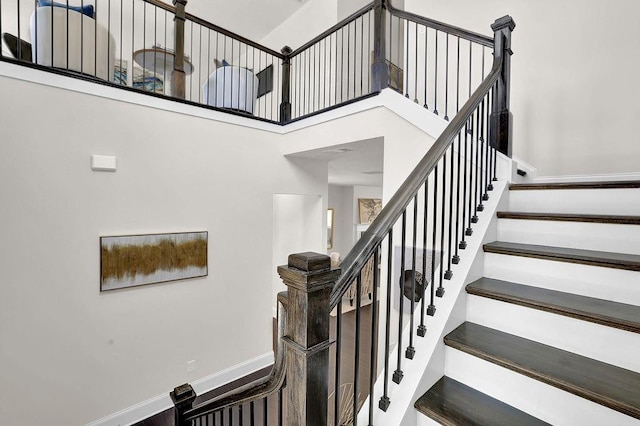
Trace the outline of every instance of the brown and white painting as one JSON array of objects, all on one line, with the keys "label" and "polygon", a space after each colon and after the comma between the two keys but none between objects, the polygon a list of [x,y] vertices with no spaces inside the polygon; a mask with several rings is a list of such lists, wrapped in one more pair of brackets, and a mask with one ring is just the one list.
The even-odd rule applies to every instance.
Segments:
[{"label": "brown and white painting", "polygon": [[381,199],[365,198],[359,198],[358,200],[359,214],[360,224],[371,224],[378,215],[382,209],[382,203]]},{"label": "brown and white painting", "polygon": [[105,291],[149,284],[204,276],[208,274],[207,256],[208,232],[197,232],[157,234],[100,237],[101,255],[101,291]]}]

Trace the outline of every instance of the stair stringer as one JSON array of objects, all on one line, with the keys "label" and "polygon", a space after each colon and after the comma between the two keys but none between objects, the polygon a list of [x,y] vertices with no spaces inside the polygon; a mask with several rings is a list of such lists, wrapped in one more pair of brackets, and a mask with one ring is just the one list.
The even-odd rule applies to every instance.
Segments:
[{"label": "stair stringer", "polygon": [[[426,316],[427,335],[423,338],[414,336],[415,357],[412,361],[403,357],[402,368],[405,375],[400,385],[390,382],[388,396],[392,402],[386,412],[376,408],[383,392],[384,365],[378,365],[378,376],[374,388],[374,424],[386,425],[415,426],[417,421],[417,412],[413,406],[414,402],[434,384],[444,373],[444,336],[465,321],[467,297],[465,289],[466,285],[483,276],[484,259],[483,244],[494,241],[497,236],[497,223],[496,212],[508,206],[508,181],[501,180],[494,183],[494,189],[490,194],[490,199],[484,203],[485,209],[479,216],[479,221],[475,224],[473,235],[467,238],[467,247],[464,251],[459,264],[454,266],[453,278],[443,284],[446,290],[444,296],[436,301],[437,310],[434,317]],[[358,424],[369,424],[369,397],[358,414]],[[391,362],[397,358],[397,344],[390,352],[390,371],[393,371],[395,364]],[[407,325],[403,331],[403,342],[408,342],[410,329]],[[416,304],[415,315],[419,319],[420,307]],[[379,339],[379,347],[383,340]]]}]

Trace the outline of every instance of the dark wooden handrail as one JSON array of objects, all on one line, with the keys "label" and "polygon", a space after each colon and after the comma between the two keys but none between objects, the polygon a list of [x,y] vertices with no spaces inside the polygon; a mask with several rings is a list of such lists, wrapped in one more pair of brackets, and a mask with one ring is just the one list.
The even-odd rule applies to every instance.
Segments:
[{"label": "dark wooden handrail", "polygon": [[286,362],[286,352],[283,338],[286,331],[286,314],[288,303],[288,297],[287,292],[282,292],[278,294],[278,325],[277,323],[278,335],[274,365],[269,375],[265,377],[252,382],[234,390],[197,405],[184,413],[184,419],[187,421],[230,407],[262,399],[275,393],[283,387],[285,382]]},{"label": "dark wooden handrail", "polygon": [[[260,44],[235,33],[220,27],[210,22],[189,13],[185,14],[186,19],[196,23],[245,44],[270,54],[280,59],[284,59],[284,55],[274,50]],[[174,14],[175,14],[175,7],[162,2],[158,0],[143,0],[143,1]]]},{"label": "dark wooden handrail", "polygon": [[447,24],[405,11],[394,8],[390,2],[387,2],[387,8],[392,15],[415,22],[440,31],[489,47],[493,47],[494,43],[494,39],[493,38],[458,27]]},{"label": "dark wooden handrail", "polygon": [[341,264],[342,272],[332,292],[330,300],[330,310],[336,306],[371,256],[390,231],[427,178],[483,99],[498,80],[502,71],[503,55],[496,55],[492,69],[489,74],[472,95],[445,129],[422,159],[400,187],[350,252],[346,256]]},{"label": "dark wooden handrail", "polygon": [[373,3],[368,4],[344,19],[339,22],[322,33],[301,46],[296,49],[292,52],[290,56],[293,57],[299,54],[313,45],[317,43],[339,29],[347,25],[372,10],[373,10],[375,2],[371,2]]}]

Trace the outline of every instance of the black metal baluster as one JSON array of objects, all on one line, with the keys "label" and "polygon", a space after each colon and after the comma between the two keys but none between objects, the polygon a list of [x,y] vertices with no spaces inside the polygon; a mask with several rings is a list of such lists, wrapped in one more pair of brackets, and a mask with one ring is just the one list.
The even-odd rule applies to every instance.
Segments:
[{"label": "black metal baluster", "polygon": [[239,406],[238,404],[238,421],[240,426],[244,425],[243,424],[243,407],[241,403]]},{"label": "black metal baluster", "polygon": [[228,410],[228,422],[229,426],[233,426],[233,416],[232,407],[229,407]]},{"label": "black metal baluster", "polygon": [[255,424],[255,412],[254,401],[251,401],[249,406],[250,414],[250,426],[254,426]]},{"label": "black metal baluster", "polygon": [[353,398],[353,425],[357,426],[358,403],[360,368],[360,331],[361,325],[362,281],[362,269],[358,275],[356,281],[356,307],[355,312],[356,316],[355,323],[354,359]]},{"label": "black metal baluster", "polygon": [[[66,0],[66,40],[66,69],[69,70],[69,5],[68,0]],[[18,33],[20,36],[20,7],[17,11],[18,23]],[[94,56],[96,56],[97,50],[97,40],[95,37],[96,42],[94,52]],[[96,70],[94,67],[94,76]],[[52,59],[52,67],[53,65],[53,57]],[[52,21],[54,18],[52,14]],[[93,34],[97,34],[97,30],[96,32]],[[21,43],[18,43],[19,47]]]},{"label": "black metal baluster", "polygon": [[385,329],[384,361],[383,395],[380,400],[378,405],[380,409],[386,412],[390,404],[390,400],[388,396],[389,368],[390,331],[391,299],[392,268],[393,230],[391,229],[388,235],[387,272],[387,297],[386,306]]},{"label": "black metal baluster", "polygon": [[363,79],[364,57],[364,17],[360,17],[361,25],[361,43],[360,50],[361,54],[360,69],[360,96],[363,96]]},{"label": "black metal baluster", "polygon": [[487,106],[485,111],[485,115],[484,119],[486,124],[485,127],[485,145],[484,143],[485,151],[484,174],[485,187],[484,185],[485,191],[482,198],[484,202],[490,199],[488,193],[492,188],[489,175],[490,165],[490,147],[489,132],[490,114],[489,99],[485,97]]},{"label": "black metal baluster", "polygon": [[476,167],[477,172],[476,178],[478,181],[478,185],[476,189],[479,198],[477,207],[477,211],[481,212],[484,210],[484,206],[482,203],[483,179],[482,167],[483,167],[484,138],[484,130],[485,102],[485,98],[483,98],[479,107],[479,132],[477,152],[478,155]]},{"label": "black metal baluster", "polygon": [[327,38],[323,39],[324,42],[323,55],[322,79],[323,83],[322,84],[322,109],[326,108],[326,97],[327,87],[326,83],[327,69],[327,54],[326,50],[327,46]]},{"label": "black metal baluster", "polygon": [[473,162],[474,158],[474,143],[473,136],[471,142],[472,144],[472,152],[471,159],[473,166],[472,173],[474,176],[473,180],[474,184],[472,188],[473,194],[473,205],[474,213],[471,219],[471,223],[477,223],[478,221],[477,211],[478,201],[478,154],[479,148],[478,143],[479,125],[479,121],[480,109],[481,108],[477,107],[474,113],[475,117],[474,135],[475,139],[475,163]]},{"label": "black metal baluster", "polygon": [[340,390],[340,378],[341,356],[342,318],[342,300],[337,304],[336,325],[336,339],[335,362],[335,392],[334,407],[335,413],[334,420],[335,426],[339,426],[339,412]]},{"label": "black metal baluster", "polygon": [[[497,146],[493,145],[495,146],[492,146],[492,181],[497,181]],[[493,93],[495,86],[489,92],[488,97],[490,104],[490,111],[494,110],[493,109]],[[491,184],[491,189],[492,191],[493,187]]]},{"label": "black metal baluster", "polygon": [[415,54],[414,58],[415,62],[414,71],[414,86],[415,96],[414,101],[415,103],[419,103],[419,101],[417,97],[418,95],[418,74],[417,70],[418,52],[418,24],[414,22],[415,30],[415,37],[414,41],[415,47]]},{"label": "black metal baluster", "polygon": [[302,75],[301,88],[302,100],[301,115],[305,115],[306,99],[306,59],[307,53],[305,51],[300,54],[301,60]]},{"label": "black metal baluster", "polygon": [[[471,97],[472,91],[472,49],[473,47],[472,42],[469,42],[469,64],[468,85],[468,99],[472,98]],[[471,133],[473,132],[473,127],[474,126],[470,125],[469,126],[468,132]],[[470,123],[472,121],[471,117],[470,119]]]},{"label": "black metal baluster", "polygon": [[[278,64],[280,65],[275,67],[275,80],[277,83],[277,87],[276,96],[271,95],[272,101],[272,105],[275,104],[271,109],[270,119],[273,120],[274,110],[277,119],[279,110],[278,104],[282,101],[281,97],[282,93],[281,80],[280,74],[282,66],[282,63]],[[271,65],[273,68],[274,57],[275,56],[271,56]],[[277,97],[280,96],[280,98]]]},{"label": "black metal baluster", "polygon": [[445,279],[451,280],[453,273],[451,268],[452,260],[452,240],[453,208],[453,192],[454,170],[454,147],[452,142],[449,148],[451,152],[450,159],[450,165],[449,188],[449,210],[448,233],[448,254],[447,258],[448,262],[448,268],[445,274]]},{"label": "black metal baluster", "polygon": [[[353,97],[352,99],[356,97],[356,81],[357,57],[356,59],[357,51],[357,21],[353,21],[354,28],[353,41],[354,45],[353,50],[353,63],[354,61],[353,68]],[[349,25],[349,32],[350,30],[350,23]]]},{"label": "black metal baluster", "polygon": [[439,286],[436,291],[436,296],[441,297],[444,295],[443,281],[445,277],[444,268],[444,257],[445,219],[446,197],[446,186],[447,154],[445,150],[442,159],[442,185],[441,208],[441,213],[440,244],[439,275]]},{"label": "black metal baluster", "polygon": [[[332,76],[333,72],[332,61],[333,54],[332,53],[332,47],[333,45],[332,40],[332,36],[335,32],[329,35],[329,57],[328,78],[329,79],[328,86],[328,102],[330,107],[332,104],[331,100],[332,96]],[[337,51],[337,46],[336,49]]]},{"label": "black metal baluster", "polygon": [[[190,46],[190,55],[189,57],[192,61],[194,57],[193,54],[193,29],[194,25],[193,21],[189,21],[190,23],[190,40],[189,38]],[[194,70],[192,64],[192,72],[189,77],[190,85],[190,100],[193,99],[193,80],[194,82],[193,74]],[[216,31],[216,56],[217,58],[219,33]],[[207,76],[207,89],[209,89],[209,79],[208,81],[209,76]],[[217,94],[217,83],[215,90]],[[197,92],[201,92],[197,87]],[[202,95],[198,94],[199,99]],[[207,93],[207,97],[209,97],[209,93]],[[166,24],[165,27],[166,28]]]},{"label": "black metal baluster", "polygon": [[456,113],[459,112],[460,94],[460,37],[457,37],[457,43],[456,76]]},{"label": "black metal baluster", "polygon": [[449,87],[449,34],[445,32],[446,39],[445,52],[446,56],[445,65],[445,114],[444,119],[449,122],[448,111]]},{"label": "black metal baluster", "polygon": [[[415,309],[415,292],[416,270],[416,255],[417,233],[417,209],[418,197],[417,193],[414,197],[413,219],[412,262],[411,290],[410,307],[409,344],[405,352],[405,357],[409,359],[413,359],[415,355],[415,348],[413,344],[414,313]],[[403,285],[400,291],[402,298],[404,291],[404,276],[402,276],[401,281]]]},{"label": "black metal baluster", "polygon": [[[340,31],[341,31],[341,40],[340,47],[341,45],[340,64],[340,70],[341,68],[340,77],[340,102],[344,101],[343,100],[344,82],[344,27],[342,27]],[[338,80],[338,76],[336,76],[336,80]]]},{"label": "black metal baluster", "polygon": [[410,99],[409,90],[409,27],[410,23],[408,20],[404,20],[405,23],[404,28],[404,39],[406,44],[405,63],[404,69],[406,70],[404,77],[404,83],[403,81],[405,92],[405,97]]},{"label": "black metal baluster", "polygon": [[[153,47],[155,50],[155,46],[157,46],[157,7],[154,7],[154,22],[153,36],[154,38]],[[157,62],[156,57],[154,52],[153,68],[154,80],[154,93],[156,92],[156,88],[157,82],[155,77],[157,74]],[[163,69],[163,95],[165,91],[166,80]],[[165,52],[164,59],[166,64],[166,45],[165,48]],[[97,68],[96,71],[97,74]]]},{"label": "black metal baluster", "polygon": [[436,28],[435,33],[435,46],[434,69],[434,114],[438,115],[437,104],[437,95],[438,89],[437,85],[438,79],[438,31]]},{"label": "black metal baluster", "polygon": [[[403,373],[401,369],[402,349],[403,313],[404,315],[404,298],[402,288],[400,288],[399,295],[398,327],[397,365],[397,367],[393,375],[393,381],[398,384],[403,380]],[[400,281],[402,284],[405,274],[405,261],[406,239],[406,208],[402,214],[402,224],[401,247],[401,258]]]},{"label": "black metal baluster", "polygon": [[[389,43],[390,61],[394,60],[393,59],[393,15],[391,15],[389,21],[389,32],[388,30],[389,38]],[[391,70],[389,70],[388,73],[388,85],[390,86],[391,80],[392,82]],[[401,93],[402,92],[399,87],[399,83],[397,89],[395,90]],[[396,78],[396,82],[398,82],[398,79]],[[397,77],[397,71],[396,73],[396,77]]]},{"label": "black metal baluster", "polygon": [[431,271],[431,284],[430,305],[430,309],[432,306],[435,313],[434,293],[435,283],[435,257],[436,253],[435,246],[436,248],[437,230],[437,211],[438,183],[438,166],[437,163],[433,171],[434,181],[433,208],[433,218],[432,241]]},{"label": "black metal baluster", "polygon": [[425,310],[426,288],[428,284],[426,267],[427,257],[426,259],[427,247],[428,217],[428,197],[429,193],[428,188],[428,176],[424,184],[424,195],[423,218],[423,233],[422,266],[422,274],[423,286],[421,294],[421,322],[417,330],[418,336],[423,337],[426,335],[425,314]]},{"label": "black metal baluster", "polygon": [[[222,68],[222,105],[224,106],[227,100],[227,72],[226,68]],[[222,59],[227,60],[227,37],[224,33],[224,43],[222,43]],[[216,91],[217,93],[218,83],[216,80]]]},{"label": "black metal baluster", "polygon": [[[143,49],[146,49],[146,7],[147,3],[143,1]],[[143,71],[142,69],[143,91],[145,87],[144,82],[144,78],[146,70],[146,55],[143,54],[143,66],[142,64]],[[94,52],[96,51],[95,49]]]},{"label": "black metal baluster", "polygon": [[[134,60],[135,42],[135,24],[134,26],[135,18],[135,3],[133,0],[131,3],[132,9],[131,7],[132,15],[131,13],[132,18],[131,27],[131,79],[131,87],[133,87],[133,73],[134,65],[133,58]],[[128,80],[127,83],[128,85]]]},{"label": "black metal baluster", "polygon": [[377,340],[378,308],[377,290],[379,283],[379,263],[380,245],[378,245],[375,250],[373,256],[374,261],[373,270],[372,310],[371,319],[371,342],[370,359],[369,382],[369,425],[373,425],[374,401],[373,403],[374,387],[376,379],[376,370]]},{"label": "black metal baluster", "polygon": [[[120,66],[122,69],[122,59],[124,58],[123,51],[123,0],[120,0],[120,42],[119,57],[121,58],[120,62]],[[82,44],[81,47],[81,64],[83,61],[83,57]],[[125,82],[126,86],[127,82]],[[37,24],[36,27],[37,29]],[[83,36],[82,39],[84,38]]]},{"label": "black metal baluster", "polygon": [[423,107],[428,110],[428,52],[428,36],[429,28],[425,26],[425,38],[424,61],[424,67],[425,71],[424,80],[424,103]]},{"label": "black metal baluster", "polygon": [[[463,193],[463,226],[468,225],[463,235],[460,245],[460,249],[465,249],[467,245],[465,240],[465,236],[471,236],[473,232],[470,221],[472,209],[471,203],[472,195],[472,162],[473,152],[472,137],[470,137],[470,130],[471,126],[468,120],[465,126],[465,138],[464,155],[465,159]],[[467,224],[467,208],[468,207],[469,222]],[[466,199],[467,195],[469,197],[468,202]],[[467,178],[467,168],[468,170],[468,181]],[[468,151],[470,151],[470,155],[468,155]],[[472,121],[472,115],[470,119]]]},{"label": "black metal baluster", "polygon": [[263,426],[267,426],[268,424],[268,401],[267,397],[264,397],[263,400]]},{"label": "black metal baluster", "polygon": [[[460,194],[461,190],[460,186],[461,174],[461,134],[459,131],[457,138],[457,152],[458,150],[457,159],[457,172],[456,195],[456,208],[455,237],[454,241],[457,243],[459,241],[460,227]],[[460,260],[459,252],[458,249],[461,248],[459,244],[455,244],[455,253],[452,259],[453,264],[458,264]],[[464,224],[464,218],[462,223]]]},{"label": "black metal baluster", "polygon": [[278,426],[282,426],[283,422],[283,390],[281,387],[278,392]]},{"label": "black metal baluster", "polygon": [[[315,69],[316,65],[316,48],[315,50],[316,43],[309,48],[310,55],[312,53],[313,67],[313,74],[310,68],[310,91],[311,89],[310,100],[311,108],[310,112],[314,112],[316,110],[315,105],[317,101],[315,94],[316,90],[316,77],[315,73],[316,73]],[[313,52],[310,50],[313,49]]]}]

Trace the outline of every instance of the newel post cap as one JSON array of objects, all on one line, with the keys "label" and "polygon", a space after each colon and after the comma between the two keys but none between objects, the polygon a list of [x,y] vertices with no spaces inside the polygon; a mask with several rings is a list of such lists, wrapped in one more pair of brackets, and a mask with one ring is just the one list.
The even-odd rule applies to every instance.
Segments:
[{"label": "newel post cap", "polygon": [[511,16],[507,15],[497,19],[496,20],[491,26],[492,30],[495,32],[508,28],[509,31],[513,31],[516,25],[515,22]]},{"label": "newel post cap", "polygon": [[191,385],[187,383],[174,388],[174,390],[170,392],[170,396],[176,408],[180,409],[186,406],[189,407],[193,402],[196,398],[196,394]]},{"label": "newel post cap", "polygon": [[291,47],[285,45],[281,50],[281,53],[286,56],[290,55],[292,52],[292,51]]},{"label": "newel post cap", "polygon": [[331,269],[331,264],[330,257],[325,254],[321,254],[312,252],[303,252],[289,255],[287,265],[278,266],[278,273],[287,286],[308,292],[320,290],[329,287],[333,286],[340,274],[340,269]]}]

